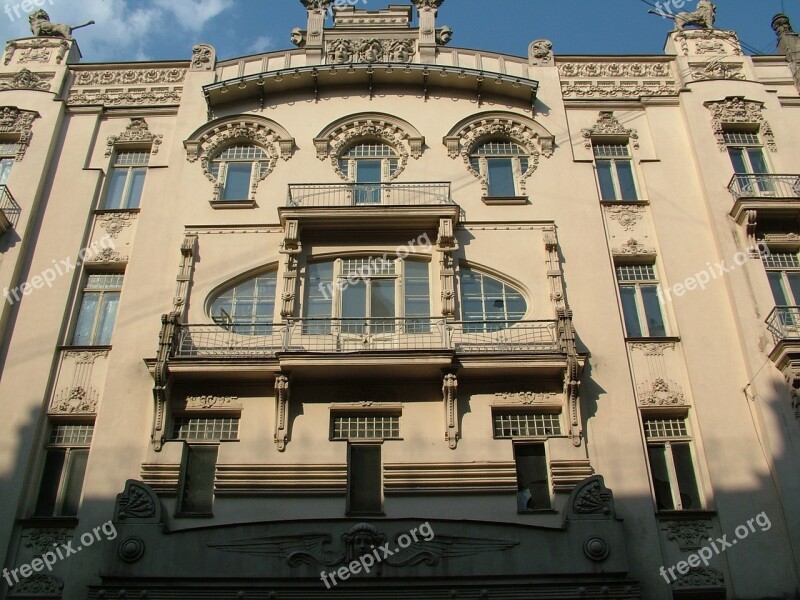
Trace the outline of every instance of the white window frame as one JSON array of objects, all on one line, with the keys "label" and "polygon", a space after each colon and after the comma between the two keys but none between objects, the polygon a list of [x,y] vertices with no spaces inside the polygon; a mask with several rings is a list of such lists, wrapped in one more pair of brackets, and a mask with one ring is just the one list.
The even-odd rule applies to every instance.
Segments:
[{"label": "white window frame", "polygon": [[[638,180],[637,172],[629,141],[620,142],[616,142],[593,140],[592,145],[596,175],[596,181],[598,190],[598,194],[602,202],[611,203],[617,202],[624,203],[640,202],[642,200]],[[622,188],[620,183],[618,167],[619,162],[629,164],[633,181],[635,198],[631,199],[623,199]],[[614,193],[614,198],[602,198],[603,194],[600,179],[599,162],[609,163],[611,167],[610,171]],[[610,148],[612,147],[625,148],[625,154],[605,156],[598,156],[598,150],[602,148]]]},{"label": "white window frame", "polygon": [[[653,338],[669,337],[670,329],[659,281],[657,268],[655,263],[637,264],[615,263],[615,270],[620,306],[623,318],[623,325],[625,329],[625,336],[632,339],[655,337]],[[652,287],[656,287],[658,304],[664,331],[663,335],[654,335],[650,332],[642,292],[642,287]],[[641,336],[631,336],[627,329],[625,310],[622,294],[622,288],[632,288],[636,290],[634,296],[639,327],[641,331]],[[651,267],[655,279],[646,279],[620,280],[618,271],[619,267]]]},{"label": "white window frame", "polygon": [[[132,210],[140,208],[141,200],[144,195],[144,185],[147,180],[147,175],[149,166],[150,150],[118,150],[114,152],[113,161],[107,180],[102,209],[107,211],[122,210]],[[126,172],[125,182],[120,200],[120,206],[116,207],[109,207],[108,203],[110,199],[111,186],[114,172]],[[129,206],[134,171],[142,171],[145,173],[142,192],[138,200],[137,206],[133,207]],[[143,158],[141,162],[130,163],[120,160],[120,156],[128,156],[130,155],[136,155]]]},{"label": "white window frame", "polygon": [[[258,184],[267,174],[271,160],[268,153],[264,148],[249,140],[245,140],[227,145],[221,149],[209,162],[211,175],[216,179],[213,202],[221,204],[234,204],[242,202],[254,202]],[[229,166],[233,163],[240,164],[250,164],[250,173],[248,193],[246,198],[234,198],[228,199],[224,198]],[[235,149],[241,149],[249,147],[261,152],[261,156],[237,158],[222,158],[226,153]]]},{"label": "white window frame", "polygon": [[[653,487],[653,499],[657,503],[657,497],[649,454],[649,447],[664,447],[668,477],[673,506],[673,511],[696,510],[703,510],[705,506],[705,500],[699,474],[697,457],[694,446],[690,422],[688,415],[664,414],[643,414],[642,419],[645,441],[648,448],[648,468],[650,472],[650,480]],[[680,490],[673,452],[673,443],[688,447],[692,465],[694,484],[697,490],[699,507],[684,510],[680,496]],[[682,435],[669,434],[664,436],[648,437],[646,422],[663,419],[668,420],[682,420],[686,429],[686,433]]]},{"label": "white window frame", "polygon": [[[522,189],[522,179],[524,175],[530,168],[532,158],[522,145],[511,139],[492,139],[483,140],[472,147],[469,154],[470,164],[471,169],[478,173],[485,185],[487,198],[502,198],[503,196],[491,195],[491,184],[489,168],[489,161],[493,159],[510,159],[512,167],[514,193],[516,197],[524,196]],[[491,153],[479,153],[478,150],[493,144],[506,144],[518,148],[520,152],[515,151]]]},{"label": "white window frame", "polygon": [[[124,273],[94,273],[90,272],[85,274],[84,280],[75,315],[70,345],[77,346],[103,346],[110,345],[116,325],[122,294],[122,289],[124,285]],[[84,344],[78,344],[75,340],[85,297],[87,293],[99,294],[100,301],[98,303],[92,326],[92,331],[89,337],[89,341]],[[99,332],[100,318],[101,310],[103,306],[103,297],[111,293],[118,294],[118,303],[116,311],[114,314],[111,334],[107,343],[103,344],[97,343],[97,337]],[[99,276],[120,277],[119,286],[113,287],[89,287],[92,276]]]},{"label": "white window frame", "polygon": [[[60,427],[69,427],[74,426],[91,428],[90,439],[94,433],[94,422],[61,422],[57,421],[51,423],[48,433],[48,442],[44,445],[45,455],[45,461],[48,454],[58,452],[64,452],[64,460],[60,473],[52,515],[46,515],[36,514],[37,517],[57,517],[61,516],[74,517],[78,515],[63,515],[66,489],[70,482],[69,477],[71,473],[71,464],[77,451],[88,456],[92,439],[79,441],[67,440],[62,442],[52,439],[55,431]],[[39,486],[37,493],[37,505],[39,501],[45,474],[43,470],[40,475]],[[80,508],[83,493],[83,485],[85,481],[85,471],[81,484],[81,497],[78,503]],[[41,468],[44,469],[44,462]]]}]

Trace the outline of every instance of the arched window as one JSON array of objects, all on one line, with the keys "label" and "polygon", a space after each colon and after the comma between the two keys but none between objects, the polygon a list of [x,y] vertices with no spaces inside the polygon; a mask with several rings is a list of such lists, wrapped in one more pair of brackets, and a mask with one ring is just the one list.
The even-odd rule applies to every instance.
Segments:
[{"label": "arched window", "polygon": [[210,313],[214,322],[238,334],[253,335],[261,335],[271,333],[274,313],[277,278],[276,271],[269,271],[241,282],[219,294],[211,303]]},{"label": "arched window", "polygon": [[362,141],[344,150],[339,157],[339,169],[347,179],[356,183],[354,198],[354,204],[381,204],[382,190],[381,183],[394,177],[399,167],[399,157],[396,150],[386,143],[379,141]]},{"label": "arched window", "polygon": [[521,145],[503,138],[484,142],[474,147],[470,153],[470,164],[473,169],[488,181],[488,197],[508,197],[521,196],[522,192],[519,183],[522,175],[528,171],[529,165],[529,154]]},{"label": "arched window", "polygon": [[245,201],[250,200],[256,184],[261,179],[266,176],[270,165],[270,160],[265,150],[258,146],[251,144],[235,144],[224,149],[211,160],[211,174],[216,179],[219,193],[219,201]]},{"label": "arched window", "polygon": [[470,327],[493,330],[506,328],[523,319],[527,311],[527,303],[522,293],[510,285],[504,282],[469,267],[462,266],[460,270],[461,315],[466,327],[466,323],[475,323]]}]

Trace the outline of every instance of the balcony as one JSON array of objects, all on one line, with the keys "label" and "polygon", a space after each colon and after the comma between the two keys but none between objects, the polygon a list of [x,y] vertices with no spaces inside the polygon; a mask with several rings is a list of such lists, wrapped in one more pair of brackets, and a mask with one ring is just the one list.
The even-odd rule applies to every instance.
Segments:
[{"label": "balcony", "polygon": [[438,218],[458,218],[459,208],[451,199],[451,186],[449,182],[391,182],[381,183],[290,184],[286,206],[278,209],[282,224],[288,219],[299,219],[304,226],[327,229],[340,229],[343,225],[371,227],[380,224],[432,227],[438,226]]},{"label": "balcony", "polygon": [[171,372],[220,372],[243,371],[264,372],[280,368],[296,372],[304,370],[316,376],[344,375],[351,368],[362,376],[365,365],[376,372],[398,372],[408,369],[418,375],[438,374],[457,360],[463,368],[472,365],[478,370],[503,368],[498,363],[514,366],[516,370],[549,368],[554,374],[563,369],[564,355],[556,320],[504,322],[500,321],[449,322],[440,317],[421,318],[331,319],[295,319],[285,323],[217,325],[211,324],[178,324],[169,360]]},{"label": "balcony", "polygon": [[796,373],[800,372],[800,306],[776,306],[766,319],[766,323],[775,344],[769,356],[779,370],[785,373],[789,372]]},{"label": "balcony", "polygon": [[768,211],[771,216],[779,217],[788,216],[800,216],[800,175],[746,174],[735,174],[727,187],[735,201],[731,214],[740,224],[744,224],[746,217],[747,211],[753,210],[763,213]]},{"label": "balcony", "polygon": [[17,225],[17,221],[21,211],[20,207],[16,202],[6,185],[0,185],[0,235]]}]

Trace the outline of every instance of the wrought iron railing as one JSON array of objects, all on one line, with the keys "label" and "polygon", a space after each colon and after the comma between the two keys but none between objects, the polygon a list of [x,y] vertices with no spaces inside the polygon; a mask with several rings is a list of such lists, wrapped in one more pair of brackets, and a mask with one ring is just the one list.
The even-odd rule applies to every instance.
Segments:
[{"label": "wrought iron railing", "polygon": [[800,175],[747,174],[735,174],[727,187],[736,200],[743,198],[800,198]]},{"label": "wrought iron railing", "polygon": [[448,322],[442,317],[416,317],[410,318],[337,319],[325,318],[294,319],[285,323],[275,324],[179,325],[173,353],[175,358],[208,357],[256,357],[273,356],[279,352],[342,353],[385,351],[439,350],[463,353],[519,353],[558,352],[561,348],[556,321],[488,321]]},{"label": "wrought iron railing", "polygon": [[18,218],[21,211],[20,207],[16,202],[6,185],[0,185],[0,210],[3,214],[10,227],[16,227]]},{"label": "wrought iron railing", "polygon": [[348,183],[326,184],[289,184],[287,207],[336,207],[359,206],[403,206],[448,205],[454,204],[450,196],[450,183]]},{"label": "wrought iron railing", "polygon": [[777,306],[771,312],[766,320],[768,328],[772,334],[774,342],[777,343],[782,340],[800,340],[800,307],[796,306]]}]

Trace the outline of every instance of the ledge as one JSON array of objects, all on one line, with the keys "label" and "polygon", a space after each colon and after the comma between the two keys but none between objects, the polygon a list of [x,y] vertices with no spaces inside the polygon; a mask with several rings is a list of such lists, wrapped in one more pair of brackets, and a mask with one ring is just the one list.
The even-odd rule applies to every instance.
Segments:
[{"label": "ledge", "polygon": [[530,203],[528,196],[482,196],[482,202],[487,205],[524,205]]},{"label": "ledge", "polygon": [[255,200],[227,201],[221,200],[213,201],[208,202],[213,209],[246,209],[255,208],[258,206]]}]

